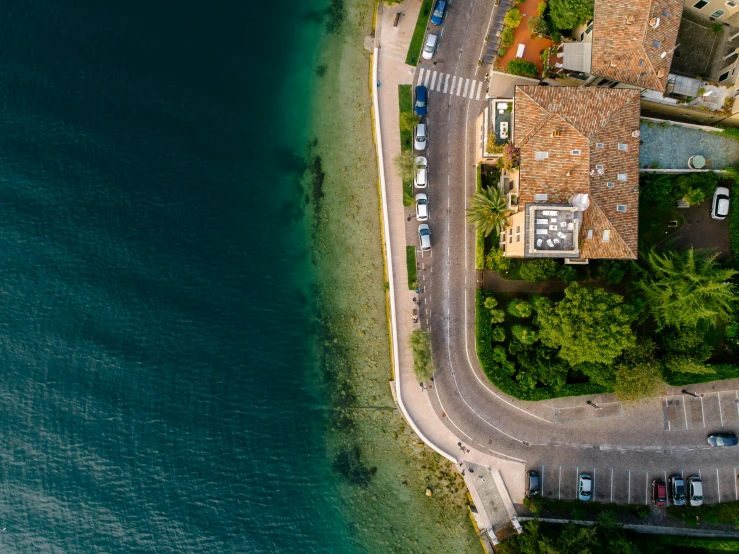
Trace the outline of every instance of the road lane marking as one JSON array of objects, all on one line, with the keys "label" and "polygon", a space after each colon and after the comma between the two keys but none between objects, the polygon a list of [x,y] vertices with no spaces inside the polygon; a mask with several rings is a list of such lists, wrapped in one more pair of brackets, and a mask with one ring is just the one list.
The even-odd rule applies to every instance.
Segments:
[{"label": "road lane marking", "polygon": [[419,68],[417,86],[420,86],[423,80],[424,70],[425,72],[424,68]]},{"label": "road lane marking", "polygon": [[685,421],[686,425],[686,429],[690,429],[689,424],[688,426],[688,421],[686,407],[686,403],[684,397],[682,398],[682,402],[684,410]]},{"label": "road lane marking", "polygon": [[717,482],[718,502],[721,503],[720,484],[719,472],[718,468],[716,468]]},{"label": "road lane marking", "polygon": [[630,488],[631,474],[631,470],[628,470],[628,497],[627,504],[630,504]]},{"label": "road lane marking", "polygon": [[444,93],[446,94],[448,90],[450,74],[447,74],[445,80],[443,92]]},{"label": "road lane marking", "polygon": [[432,75],[430,88],[433,90],[436,82],[437,77],[437,73],[435,70]]},{"label": "road lane marking", "polygon": [[703,398],[701,395],[700,400],[700,402],[702,417],[703,428],[705,428],[705,416],[703,406]]},{"label": "road lane marking", "polygon": [[468,79],[466,79],[464,85],[463,93],[462,96],[465,97],[467,96],[468,89],[470,80]]},{"label": "road lane marking", "polygon": [[649,471],[646,471],[645,481],[645,485],[646,489],[645,492],[645,505],[648,505],[648,501],[649,485],[648,487],[649,482],[648,479],[649,475]]},{"label": "road lane marking", "polygon": [[453,95],[456,82],[457,78],[456,76],[452,76],[452,81],[449,93],[451,95]]},{"label": "road lane marking", "polygon": [[441,92],[442,88],[442,83],[444,75],[445,74],[439,73],[439,77],[436,88],[435,90]]},{"label": "road lane marking", "polygon": [[479,86],[478,87],[476,96],[476,100],[480,100],[481,93],[483,86],[483,82],[479,82]]},{"label": "road lane marking", "polygon": [[721,425],[722,427],[724,426],[723,419],[722,410],[721,408],[720,393],[716,396],[718,396],[718,403],[720,418]]},{"label": "road lane marking", "polygon": [[562,468],[560,464],[559,468],[559,472],[558,491],[558,500],[561,500],[561,472]]},{"label": "road lane marking", "polygon": [[431,70],[427,70],[424,82],[424,86],[428,86],[429,81],[431,74]]},{"label": "road lane marking", "polygon": [[456,94],[456,96],[459,96],[460,94],[463,82],[463,78],[459,78],[458,83]]},{"label": "road lane marking", "polygon": [[611,473],[610,490],[610,502],[613,503],[613,468],[610,469]]},{"label": "road lane marking", "polygon": [[477,87],[478,83],[477,81],[472,81],[470,89],[468,98],[474,100],[474,96],[476,87]]}]

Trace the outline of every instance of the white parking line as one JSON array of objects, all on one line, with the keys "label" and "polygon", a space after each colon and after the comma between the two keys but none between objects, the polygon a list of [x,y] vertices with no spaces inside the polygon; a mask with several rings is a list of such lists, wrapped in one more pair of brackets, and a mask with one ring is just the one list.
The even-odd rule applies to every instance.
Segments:
[{"label": "white parking line", "polygon": [[592,488],[591,486],[592,494],[592,499],[595,500],[596,489],[595,488],[595,483],[596,469],[598,469],[594,467],[593,469],[592,482]]},{"label": "white parking line", "polygon": [[721,503],[720,483],[719,472],[718,468],[716,468],[717,482],[718,502]]},{"label": "white parking line", "polygon": [[423,80],[424,70],[425,72],[424,68],[419,68],[417,86],[420,86]]},{"label": "white parking line", "polygon": [[447,74],[445,79],[444,90],[443,88],[443,93],[447,93],[449,84],[449,80],[450,76],[451,75]]},{"label": "white parking line", "polygon": [[456,94],[456,96],[459,96],[460,94],[463,82],[463,78],[459,78],[458,83]]},{"label": "white parking line", "polygon": [[645,505],[648,505],[648,501],[649,483],[648,479],[649,475],[649,471],[646,471],[645,482]]},{"label": "white parking line", "polygon": [[428,86],[429,80],[431,75],[431,71],[429,70],[427,70],[424,82],[424,86]]},{"label": "white parking line", "polygon": [[433,90],[434,87],[436,82],[437,77],[437,73],[435,70],[432,75],[430,88]]},{"label": "white parking line", "polygon": [[610,471],[611,471],[610,490],[610,502],[613,503],[613,468],[611,468]]},{"label": "white parking line", "polygon": [[739,489],[737,486],[737,469],[738,468],[734,467],[734,475],[735,495],[735,500],[739,502]]},{"label": "white parking line", "polygon": [[480,100],[480,97],[483,86],[483,82],[479,82],[479,85],[477,89],[476,100]]},{"label": "white parking line", "polygon": [[541,484],[540,482],[541,493],[540,493],[543,497],[544,491],[544,471],[545,465],[542,465],[541,468]]},{"label": "white parking line", "polygon": [[703,406],[703,397],[700,397],[701,410],[702,414],[702,418],[703,428],[705,428],[705,416]]},{"label": "white parking line", "polygon": [[724,426],[723,419],[722,410],[721,408],[720,393],[716,396],[718,396],[718,403],[720,418],[721,425],[722,427]]},{"label": "white parking line", "polygon": [[559,473],[558,492],[558,500],[561,500],[561,470],[562,468],[560,464],[559,469]]},{"label": "white parking line", "polygon": [[577,498],[578,492],[578,486],[579,470],[579,466],[576,466],[576,476],[575,474],[576,479],[576,483],[575,492]]},{"label": "white parking line", "polygon": [[627,504],[630,504],[630,488],[631,474],[631,470],[628,470],[628,497]]},{"label": "white parking line", "polygon": [[689,425],[688,424],[687,412],[686,407],[686,403],[684,398],[683,396],[682,402],[684,410],[685,421],[686,425],[686,429],[690,429]]}]

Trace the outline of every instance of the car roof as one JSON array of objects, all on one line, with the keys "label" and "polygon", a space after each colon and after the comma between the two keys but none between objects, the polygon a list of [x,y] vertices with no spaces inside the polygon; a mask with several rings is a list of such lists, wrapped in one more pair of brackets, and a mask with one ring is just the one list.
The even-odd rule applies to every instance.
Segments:
[{"label": "car roof", "polygon": [[427,38],[426,44],[435,44],[438,38],[437,35],[433,34],[429,34]]},{"label": "car roof", "polygon": [[427,91],[427,90],[426,86],[422,85],[420,85],[416,87],[416,91],[418,95],[424,94],[425,95]]},{"label": "car roof", "polygon": [[697,496],[702,496],[702,482],[698,480],[696,481],[692,481],[693,490],[694,494],[699,495]]},{"label": "car roof", "polygon": [[717,211],[717,212],[723,215],[724,215],[728,214],[729,208],[729,200],[726,198],[721,198],[718,200]]},{"label": "car roof", "polygon": [[728,188],[724,187],[717,187],[715,194],[718,194],[729,195],[729,191]]},{"label": "car roof", "polygon": [[417,125],[417,130],[420,131],[424,131],[426,126],[425,123],[420,123],[418,124]]}]

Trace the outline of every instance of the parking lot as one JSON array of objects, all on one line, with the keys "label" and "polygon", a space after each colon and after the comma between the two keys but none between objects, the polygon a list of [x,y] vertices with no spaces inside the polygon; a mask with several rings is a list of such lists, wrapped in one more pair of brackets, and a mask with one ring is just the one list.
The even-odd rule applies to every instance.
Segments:
[{"label": "parking lot", "polygon": [[561,500],[576,500],[579,473],[589,473],[593,478],[593,493],[592,500],[596,502],[641,505],[651,505],[651,484],[654,479],[660,479],[666,482],[671,475],[681,475],[684,479],[695,474],[702,479],[705,503],[713,503],[739,501],[739,489],[737,485],[737,471],[739,467],[709,468],[667,468],[659,470],[645,470],[639,469],[625,470],[579,466],[559,465],[528,466],[526,470],[537,470],[541,478],[541,489],[544,497]]},{"label": "parking lot", "polygon": [[705,393],[697,398],[685,395],[667,397],[663,399],[664,427],[666,431],[681,431],[701,428],[712,430],[727,427],[739,427],[739,391],[733,390]]}]

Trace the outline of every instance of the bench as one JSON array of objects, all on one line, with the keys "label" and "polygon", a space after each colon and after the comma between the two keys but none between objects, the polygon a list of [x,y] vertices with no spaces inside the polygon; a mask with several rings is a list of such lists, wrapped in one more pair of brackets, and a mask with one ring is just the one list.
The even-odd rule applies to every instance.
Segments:
[{"label": "bench", "polygon": [[400,17],[401,17],[401,12],[399,12],[395,14],[395,16],[393,26],[396,27],[398,26]]}]

